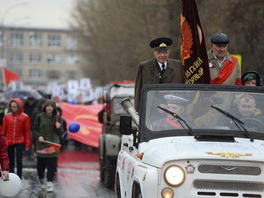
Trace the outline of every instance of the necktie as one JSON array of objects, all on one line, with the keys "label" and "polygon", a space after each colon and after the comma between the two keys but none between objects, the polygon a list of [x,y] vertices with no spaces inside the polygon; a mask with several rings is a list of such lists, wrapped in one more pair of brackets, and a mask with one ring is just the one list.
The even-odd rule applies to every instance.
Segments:
[{"label": "necktie", "polygon": [[165,71],[165,64],[162,64],[162,68],[161,73],[163,75]]}]

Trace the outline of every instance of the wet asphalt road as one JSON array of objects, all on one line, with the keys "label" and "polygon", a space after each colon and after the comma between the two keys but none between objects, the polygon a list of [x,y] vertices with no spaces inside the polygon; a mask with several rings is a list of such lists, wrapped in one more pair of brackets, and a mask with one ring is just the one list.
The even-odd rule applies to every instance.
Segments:
[{"label": "wet asphalt road", "polygon": [[[12,198],[79,198],[112,198],[116,197],[114,190],[110,190],[103,186],[100,181],[99,176],[99,167],[97,151],[62,151],[59,158],[58,165],[58,171],[54,183],[54,193],[48,193],[40,188],[37,176],[37,172],[35,166],[36,163],[34,159],[29,161],[25,160],[24,164],[22,184],[24,188],[17,195]],[[0,198],[4,198],[1,195]]]}]

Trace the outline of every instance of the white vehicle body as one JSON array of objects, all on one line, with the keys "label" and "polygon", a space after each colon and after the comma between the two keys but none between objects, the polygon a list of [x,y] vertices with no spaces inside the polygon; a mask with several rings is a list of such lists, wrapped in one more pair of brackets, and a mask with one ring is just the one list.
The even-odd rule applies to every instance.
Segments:
[{"label": "white vehicle body", "polygon": [[[257,88],[249,89],[245,87],[226,86],[222,87],[214,86],[210,85],[198,94],[199,87],[194,85],[183,85],[171,86],[167,85],[153,86],[149,85],[144,89],[141,106],[141,112],[139,116],[139,130],[136,132],[123,132],[121,150],[119,153],[116,174],[116,184],[118,197],[127,198],[137,198],[141,197],[148,198],[208,198],[237,197],[241,198],[250,197],[264,197],[264,124],[263,116],[258,116],[259,121],[249,118],[239,118],[237,113],[231,114],[241,120],[246,130],[237,127],[232,119],[211,107],[211,101],[214,100],[213,105],[229,113],[233,106],[237,96],[245,94],[255,95],[260,102],[262,96],[264,100],[264,92],[263,88]],[[183,117],[191,129],[185,126],[180,129],[158,129],[152,124],[156,118],[154,114],[159,115],[162,111],[158,111],[157,104],[162,104],[162,98],[166,93],[177,95],[185,96],[189,102],[185,109],[187,113]],[[197,118],[194,114],[201,110],[203,105],[210,108],[203,112],[205,116],[201,116]],[[259,104],[258,109],[264,112],[263,106]],[[196,103],[200,108],[194,108]],[[198,103],[200,97],[201,105]]]}]

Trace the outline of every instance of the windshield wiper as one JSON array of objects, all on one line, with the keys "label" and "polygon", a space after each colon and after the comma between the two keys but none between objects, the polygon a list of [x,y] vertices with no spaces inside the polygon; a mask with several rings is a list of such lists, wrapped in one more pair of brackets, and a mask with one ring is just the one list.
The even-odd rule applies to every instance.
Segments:
[{"label": "windshield wiper", "polygon": [[243,122],[239,119],[233,115],[228,112],[221,109],[215,106],[211,105],[212,109],[213,108],[224,115],[232,120],[238,128],[239,129],[242,131],[243,128],[244,134],[248,139],[249,137],[251,142],[252,141],[253,143],[253,139],[252,136],[244,126],[244,122]]},{"label": "windshield wiper", "polygon": [[192,129],[183,118],[176,113],[164,108],[160,106],[157,106],[158,108],[173,116],[173,117],[177,119],[177,120],[183,128],[185,128],[183,124],[183,122],[188,129],[188,132],[189,134],[194,136],[195,134]]}]

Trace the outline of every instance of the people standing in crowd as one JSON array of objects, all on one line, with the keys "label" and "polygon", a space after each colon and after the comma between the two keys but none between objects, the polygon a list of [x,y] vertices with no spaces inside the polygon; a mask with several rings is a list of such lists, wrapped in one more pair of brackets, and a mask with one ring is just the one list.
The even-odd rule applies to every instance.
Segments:
[{"label": "people standing in crowd", "polygon": [[240,85],[242,84],[241,79],[241,69],[238,62],[238,59],[233,56],[229,55],[228,49],[229,39],[227,35],[223,33],[216,33],[212,35],[211,40],[211,49],[208,51],[209,67],[211,79],[211,84],[215,84],[236,85]]},{"label": "people standing in crowd", "polygon": [[260,74],[258,72],[254,71],[249,71],[244,73],[243,73],[241,77],[242,81],[242,84],[246,86],[262,86],[262,78]]},{"label": "people standing in crowd", "polygon": [[35,98],[31,97],[30,97],[26,99],[24,105],[24,111],[30,118],[31,120],[32,118],[32,114],[35,109],[37,106],[37,100]]},{"label": "people standing in crowd", "polygon": [[141,90],[145,84],[151,84],[174,83],[184,83],[184,79],[183,70],[181,66],[181,62],[174,59],[170,59],[170,48],[173,42],[170,38],[162,37],[152,40],[149,44],[152,49],[153,49],[154,59],[148,60],[140,63],[139,66],[135,83],[135,107],[137,111],[139,111],[140,101]]},{"label": "people standing in crowd", "polygon": [[[32,115],[34,111],[36,108],[37,104],[37,100],[35,98],[31,97],[30,97],[26,99],[24,103],[24,113],[26,113],[29,117],[31,122],[32,118]],[[27,152],[25,152],[25,154],[28,160],[31,160],[33,156],[33,148],[29,148],[31,149]],[[33,135],[31,135],[31,142],[35,141],[34,140]],[[31,123],[31,128],[32,126],[32,121]]]},{"label": "people standing in crowd", "polygon": [[28,151],[30,149],[31,145],[31,135],[30,120],[28,115],[24,113],[23,114],[24,109],[23,102],[18,98],[13,98],[8,105],[9,113],[4,116],[3,121],[3,131],[6,138],[6,140],[8,148],[8,152],[10,167],[10,172],[14,173],[15,164],[16,164],[17,170],[17,174],[22,180],[22,175],[23,161],[22,159],[24,150]]},{"label": "people standing in crowd", "polygon": [[0,101],[0,126],[2,126],[3,120],[4,115],[5,117],[6,111],[6,107],[7,105],[5,101]]},{"label": "people standing in crowd", "polygon": [[0,163],[1,167],[0,165],[0,170],[2,174],[2,178],[4,181],[9,179],[9,162],[7,149],[6,140],[4,134],[2,130],[2,128],[0,125]]},{"label": "people standing in crowd", "polygon": [[62,118],[62,108],[59,106],[57,106],[57,114],[61,119],[62,125],[62,129],[63,133],[60,138],[61,150],[62,150],[66,149],[64,148],[67,147],[67,124],[66,120]]},{"label": "people standing in crowd", "polygon": [[[43,110],[44,104],[46,100],[47,99],[41,98],[43,99],[39,99],[37,102],[36,107],[32,113],[31,123],[32,133],[33,133],[33,127],[35,119],[39,113],[41,113]],[[35,135],[32,135],[32,148],[31,148],[33,152],[33,154],[36,149],[36,140],[34,136]]]},{"label": "people standing in crowd", "polygon": [[[57,114],[57,110],[56,105],[54,100],[49,99],[44,103],[43,112],[38,114],[34,122],[33,129],[34,136],[36,139],[36,145],[37,167],[37,171],[39,180],[42,188],[45,188],[44,177],[45,171],[47,168],[47,184],[46,186],[47,192],[53,192],[53,182],[56,170],[57,165],[57,161],[59,153],[59,150],[49,149],[49,144],[44,141],[48,141],[59,144],[60,142],[60,137],[63,131],[60,117]],[[42,150],[48,149],[47,151],[48,152],[37,152]]]}]

